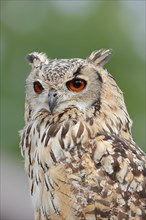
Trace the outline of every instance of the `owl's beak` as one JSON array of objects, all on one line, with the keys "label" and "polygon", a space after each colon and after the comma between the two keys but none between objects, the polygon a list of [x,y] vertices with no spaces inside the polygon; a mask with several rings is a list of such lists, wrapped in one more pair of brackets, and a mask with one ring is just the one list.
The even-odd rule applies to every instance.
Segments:
[{"label": "owl's beak", "polygon": [[49,105],[50,111],[52,114],[55,107],[56,107],[57,101],[57,90],[56,90],[53,88],[52,87],[49,91],[48,98],[49,96]]}]

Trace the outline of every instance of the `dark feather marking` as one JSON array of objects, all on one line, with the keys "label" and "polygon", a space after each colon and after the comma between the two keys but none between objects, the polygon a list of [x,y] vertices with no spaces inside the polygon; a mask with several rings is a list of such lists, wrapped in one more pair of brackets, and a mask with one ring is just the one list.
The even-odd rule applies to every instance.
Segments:
[{"label": "dark feather marking", "polygon": [[[143,160],[142,157],[143,155],[146,159],[146,154],[145,153],[141,151],[141,152],[136,153],[137,159],[142,160]],[[138,148],[137,144],[135,147]],[[145,175],[146,177],[146,172]],[[140,148],[140,150],[141,150],[141,149]],[[145,165],[145,167],[146,167],[146,166]]]},{"label": "dark feather marking", "polygon": [[[59,189],[60,187],[57,182],[54,181],[53,184],[57,186]],[[57,178],[57,180],[61,181],[62,182],[61,180]],[[64,181],[63,180],[63,182],[64,182]]]},{"label": "dark feather marking", "polygon": [[37,163],[40,164],[39,155],[37,153]]},{"label": "dark feather marking", "polygon": [[54,162],[54,163],[58,163],[57,162],[56,158],[52,150],[50,150],[50,155],[52,159]]},{"label": "dark feather marking", "polygon": [[64,195],[69,198],[70,198],[70,194],[69,196],[67,193],[60,191],[60,193]]},{"label": "dark feather marking", "polygon": [[134,163],[132,159],[130,162],[130,164],[132,168],[132,172],[135,177],[138,176],[140,176],[142,172],[139,170],[138,169],[137,164],[135,162]]},{"label": "dark feather marking", "polygon": [[117,156],[120,155],[122,155],[125,159],[127,156],[124,148],[121,148],[124,146],[120,144],[122,143],[120,142],[117,143],[113,142],[113,148],[115,148],[114,151]]},{"label": "dark feather marking", "polygon": [[[92,198],[87,198],[87,203],[89,204],[93,203],[93,198],[91,199]],[[91,187],[90,189],[93,191]],[[96,192],[95,190],[94,192]]]},{"label": "dark feather marking", "polygon": [[47,169],[48,171],[49,168],[46,162],[45,165],[45,166]]},{"label": "dark feather marking", "polygon": [[45,128],[46,128],[50,123],[49,119],[46,123]]},{"label": "dark feather marking", "polygon": [[30,178],[33,179],[33,170],[32,168],[30,175],[31,173]]},{"label": "dark feather marking", "polygon": [[45,209],[43,207],[43,214],[45,218],[45,220],[49,220],[48,214],[47,213]]},{"label": "dark feather marking", "polygon": [[39,176],[39,181],[41,184],[42,181],[40,177]]},{"label": "dark feather marking", "polygon": [[41,142],[42,144],[46,135],[46,132],[44,132],[42,138],[41,137]]},{"label": "dark feather marking", "polygon": [[37,132],[40,133],[40,124],[37,124],[36,127]]},{"label": "dark feather marking", "polygon": [[124,220],[122,219],[126,220],[129,220],[129,215],[127,215],[127,214],[120,211],[119,210],[118,216],[118,220]]},{"label": "dark feather marking", "polygon": [[36,176],[35,180],[38,187],[38,181]]},{"label": "dark feather marking", "polygon": [[41,162],[40,161],[40,165],[44,172],[45,173],[46,172],[44,167],[43,166]]},{"label": "dark feather marking", "polygon": [[146,178],[146,167],[144,167],[142,171],[143,174]]},{"label": "dark feather marking", "polygon": [[43,117],[40,121],[39,126],[43,123],[46,117]]},{"label": "dark feather marking", "polygon": [[72,141],[69,141],[65,148],[66,149],[71,151],[72,150],[73,152],[74,148],[71,148],[70,150],[71,142]]},{"label": "dark feather marking", "polygon": [[112,135],[113,131],[113,130],[107,122],[105,120],[105,123],[107,127],[111,133]]},{"label": "dark feather marking", "polygon": [[[56,178],[58,181],[64,184],[69,184],[65,181],[60,179],[61,178]],[[56,182],[54,182],[56,186],[57,185],[59,188],[59,184],[56,183]]]},{"label": "dark feather marking", "polygon": [[[95,210],[91,212],[92,214],[92,212],[96,214],[94,215],[98,217],[98,215],[101,217],[105,218],[110,216],[110,211],[106,211],[102,212],[100,209],[96,208],[95,209]],[[98,219],[98,218],[97,217],[97,219]]]},{"label": "dark feather marking", "polygon": [[[78,172],[78,168],[75,168],[72,163],[70,163],[66,164],[70,167],[73,173],[77,173]],[[81,167],[80,166],[80,168],[81,168]],[[81,172],[81,169],[80,170]]]},{"label": "dark feather marking", "polygon": [[[97,70],[95,70],[95,71],[98,76],[97,80],[99,80],[102,84],[103,82],[102,77],[101,76]],[[93,70],[94,70],[94,69],[93,68]]]},{"label": "dark feather marking", "polygon": [[[60,216],[60,214],[59,210],[55,207],[53,200],[51,198],[51,202],[53,207],[55,211],[55,213],[59,214]],[[62,217],[62,219],[63,219],[63,218]]]},{"label": "dark feather marking", "polygon": [[59,138],[59,142],[62,149],[64,149],[65,148],[63,140]]},{"label": "dark feather marking", "polygon": [[34,183],[34,182],[33,180],[31,187],[31,195],[33,195]]},{"label": "dark feather marking", "polygon": [[57,123],[53,124],[52,124],[49,129],[48,132],[50,136],[51,137],[55,137],[60,128],[60,125]]},{"label": "dark feather marking", "polygon": [[62,114],[61,112],[58,116],[59,122],[61,118],[64,114],[64,111]]},{"label": "dark feather marking", "polygon": [[95,220],[99,220],[100,219],[96,216],[98,215],[95,215]]},{"label": "dark feather marking", "polygon": [[[145,199],[145,206],[146,206],[146,179],[144,180],[142,184],[142,190],[138,192],[138,194],[140,197]],[[146,208],[146,207],[145,208]]]},{"label": "dark feather marking", "polygon": [[101,103],[100,98],[99,96],[96,101],[96,103],[95,101],[92,105],[94,108],[94,116],[96,116],[96,112],[99,112],[100,110]]},{"label": "dark feather marking", "polygon": [[33,130],[33,135],[35,135],[35,127]]},{"label": "dark feather marking", "polygon": [[30,109],[29,110],[28,116],[29,114],[28,119],[29,120],[30,119],[32,110]]},{"label": "dark feather marking", "polygon": [[116,181],[117,180],[116,173],[114,172],[110,174],[106,172],[106,176],[107,175],[112,179],[110,180]]},{"label": "dark feather marking", "polygon": [[66,134],[67,134],[67,133],[69,129],[69,123],[65,123],[62,129],[61,136],[62,139],[64,139]]},{"label": "dark feather marking", "polygon": [[47,147],[47,145],[50,139],[50,136],[49,129],[46,135],[45,144],[44,146]]},{"label": "dark feather marking", "polygon": [[[47,176],[48,181],[50,186],[51,186],[52,189],[54,189],[53,185],[51,183],[49,176]],[[55,183],[54,181],[53,183]]]},{"label": "dark feather marking", "polygon": [[[122,195],[123,199],[126,201],[128,201],[131,196],[131,193],[127,191],[122,193],[121,192],[121,188],[117,188],[116,191],[117,193]],[[126,204],[127,212],[129,210],[129,206],[127,204],[126,202]]]},{"label": "dark feather marking", "polygon": [[77,71],[72,74],[75,76],[76,76],[80,74],[81,70],[81,66],[76,70]]},{"label": "dark feather marking", "polygon": [[47,145],[50,139],[50,135],[48,134],[45,140],[45,142],[44,146],[47,147]]},{"label": "dark feather marking", "polygon": [[[142,220],[145,220],[146,218],[146,210],[145,212],[146,208],[146,205],[145,206],[142,210]],[[144,202],[146,203],[146,201]]]},{"label": "dark feather marking", "polygon": [[93,202],[97,202],[105,206],[109,206],[108,207],[110,206],[110,202],[106,201],[107,200],[98,199]]},{"label": "dark feather marking", "polygon": [[80,138],[84,130],[84,127],[82,122],[80,122],[80,124],[77,134],[77,138]]},{"label": "dark feather marking", "polygon": [[45,183],[47,190],[48,191],[49,191],[49,187],[47,183],[46,178],[45,179]]},{"label": "dark feather marking", "polygon": [[103,140],[110,140],[111,138],[111,136],[105,133],[106,134],[102,134],[98,133],[95,135],[100,136],[104,135],[102,136],[104,136]]},{"label": "dark feather marking", "polygon": [[116,153],[113,157],[114,161],[113,165],[113,169],[115,173],[120,171],[119,161],[118,163],[117,159],[118,155]]},{"label": "dark feather marking", "polygon": [[73,125],[76,125],[78,121],[75,119],[73,119],[72,122]]},{"label": "dark feather marking", "polygon": [[93,118],[88,118],[87,121],[88,121],[90,126],[94,125],[93,124]]},{"label": "dark feather marking", "polygon": [[27,129],[26,132],[26,149],[29,145],[29,137],[30,131],[32,127],[32,124],[30,124]]},{"label": "dark feather marking", "polygon": [[31,156],[31,148],[30,146],[28,152],[29,164],[32,165]]},{"label": "dark feather marking", "polygon": [[[82,212],[78,212],[76,216],[78,218],[74,218],[77,219],[86,220],[86,218]],[[96,218],[96,220],[97,220],[97,219]]]},{"label": "dark feather marking", "polygon": [[[97,193],[97,194],[101,194],[101,192],[103,188],[98,186],[93,186],[95,187],[90,187],[90,190]],[[93,202],[93,199],[92,200]]]}]

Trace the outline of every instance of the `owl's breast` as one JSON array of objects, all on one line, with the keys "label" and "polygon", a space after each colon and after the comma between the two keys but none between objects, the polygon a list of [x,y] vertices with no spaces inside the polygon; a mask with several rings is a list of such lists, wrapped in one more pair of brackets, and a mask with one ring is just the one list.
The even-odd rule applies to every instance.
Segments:
[{"label": "owl's breast", "polygon": [[137,147],[134,143],[120,138],[113,134],[107,133],[100,133],[94,126],[94,131],[89,127],[87,123],[80,120],[75,123],[72,121],[68,121],[49,123],[44,120],[41,124],[33,123],[26,127],[22,135],[22,148],[25,155],[25,166],[28,173],[30,184],[30,191],[35,208],[41,210],[42,215],[42,219],[80,219],[101,219],[103,218],[108,219],[114,215],[115,219],[123,218],[128,219],[128,216],[134,216],[134,218],[141,219],[140,217],[145,215],[145,165],[146,158]]},{"label": "owl's breast", "polygon": [[[66,220],[72,216],[72,219],[74,219],[77,212],[81,209],[81,205],[77,201],[76,194],[78,186],[81,181],[81,177],[77,171],[81,170],[80,169],[80,159],[81,150],[79,146],[81,145],[81,139],[84,143],[89,138],[88,131],[85,126],[82,122],[72,123],[73,122],[55,123],[50,124],[44,120],[42,124],[33,123],[27,126],[24,131],[22,135],[22,148],[24,153],[25,159],[25,166],[29,177],[30,187],[30,191],[33,203],[35,208],[38,209],[44,210],[45,215],[49,215],[51,219],[57,219],[59,215],[63,215]],[[66,207],[69,207],[67,212]]]}]

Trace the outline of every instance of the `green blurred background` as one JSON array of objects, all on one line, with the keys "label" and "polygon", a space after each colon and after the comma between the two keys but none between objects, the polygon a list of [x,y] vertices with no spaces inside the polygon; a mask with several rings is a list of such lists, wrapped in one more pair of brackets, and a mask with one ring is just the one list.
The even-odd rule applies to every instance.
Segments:
[{"label": "green blurred background", "polygon": [[[23,166],[23,160],[20,155],[18,131],[22,128],[24,124],[23,115],[24,111],[25,85],[25,80],[31,69],[24,58],[28,53],[33,51],[44,52],[51,58],[64,58],[77,57],[86,58],[93,50],[97,50],[101,48],[112,48],[114,52],[111,61],[105,66],[111,74],[112,73],[118,84],[124,93],[125,101],[130,115],[133,121],[133,126],[132,131],[134,139],[141,148],[146,152],[145,143],[145,0],[115,1],[108,0],[96,1],[60,1],[36,1],[38,0],[30,1],[21,1],[5,0],[1,2],[1,145],[2,175],[3,179],[2,190],[2,219],[31,219],[32,215],[31,208],[29,204],[29,198],[24,198],[27,193],[28,187],[22,187],[25,181]],[[13,215],[8,212],[5,206],[12,206],[15,211]],[[16,197],[13,206],[10,199],[9,190],[12,194],[11,197]],[[16,188],[16,181],[18,185]]]}]

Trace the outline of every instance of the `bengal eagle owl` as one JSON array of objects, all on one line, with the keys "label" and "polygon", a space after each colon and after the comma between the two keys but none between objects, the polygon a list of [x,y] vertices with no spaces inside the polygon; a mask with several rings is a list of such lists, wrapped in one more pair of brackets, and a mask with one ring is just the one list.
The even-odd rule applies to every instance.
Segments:
[{"label": "bengal eagle owl", "polygon": [[35,220],[127,220],[142,220],[146,219],[146,156],[135,143],[132,138],[131,131],[131,120],[127,112],[122,93],[112,76],[103,67],[107,62],[111,56],[111,50],[105,50],[103,49],[92,53],[86,60],[77,58],[71,59],[48,59],[45,54],[35,52],[28,55],[27,58],[32,67],[31,72],[26,81],[25,122],[25,126],[21,132],[21,139],[20,143],[22,154],[25,159],[25,168],[28,175],[29,181],[30,192],[35,212]]}]

